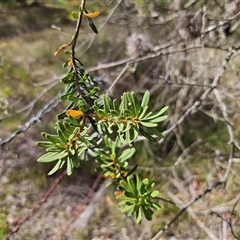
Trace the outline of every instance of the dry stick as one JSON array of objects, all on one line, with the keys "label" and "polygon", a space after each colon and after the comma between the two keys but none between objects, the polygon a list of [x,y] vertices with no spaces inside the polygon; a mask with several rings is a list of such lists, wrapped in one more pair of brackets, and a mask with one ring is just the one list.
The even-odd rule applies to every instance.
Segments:
[{"label": "dry stick", "polygon": [[[86,197],[84,199],[82,203],[80,204],[83,206],[87,205],[89,202],[91,198],[94,194],[96,189],[99,185],[100,180],[101,181],[103,174],[104,173],[100,173],[95,181],[92,186]],[[76,212],[78,213],[74,215],[67,225],[67,226],[64,232],[67,232],[71,230],[73,226],[73,223],[78,219],[79,219],[80,216],[83,212],[83,208],[81,208],[81,210]]]},{"label": "dry stick", "polygon": [[13,235],[17,233],[23,224],[27,221],[35,214],[36,214],[43,204],[47,201],[49,197],[53,192],[59,184],[61,181],[66,175],[66,171],[64,171],[54,182],[50,188],[48,190],[43,197],[35,206],[31,211],[30,213],[25,216],[22,220],[18,222],[16,227],[8,234],[6,239],[4,240],[8,240],[12,239]]},{"label": "dry stick", "polygon": [[41,93],[39,93],[39,95],[29,103],[23,107],[19,109],[14,113],[18,114],[27,110],[29,111],[23,115],[27,117],[30,113],[34,107],[37,102],[48,92],[58,84],[58,83],[55,82],[49,86],[48,87],[43,89]]},{"label": "dry stick", "polygon": [[[181,124],[192,111],[200,107],[203,101],[217,86],[222,76],[226,69],[227,65],[235,51],[240,49],[240,45],[236,47],[232,47],[230,48],[228,53],[221,65],[216,76],[215,77],[212,84],[211,88],[209,88],[204,92],[200,98],[200,100],[195,101],[193,104],[174,125],[165,131],[164,130],[163,135],[166,135],[173,131],[177,126]],[[191,206],[191,205],[220,185],[225,184],[231,169],[234,150],[235,146],[235,142],[230,138],[232,147],[231,147],[228,167],[224,176],[220,181],[218,181],[211,186],[206,189],[196,197],[187,204],[186,206],[182,207],[178,214],[166,225],[150,240],[158,240],[161,235],[177,220],[182,213],[186,211],[187,208]],[[230,137],[231,138],[231,134]]]},{"label": "dry stick", "polygon": [[49,102],[34,116],[27,122],[23,128],[19,129],[12,133],[9,137],[5,139],[0,141],[0,146],[2,146],[10,142],[19,134],[25,132],[36,123],[40,122],[41,118],[48,113],[54,108],[57,107],[60,102],[59,97],[60,99],[60,94],[59,94]]},{"label": "dry stick", "polygon": [[204,34],[214,31],[214,30],[227,24],[237,18],[240,14],[240,12],[237,13],[237,14],[230,18],[224,20],[218,24],[213,26],[207,27],[209,28],[205,30],[202,34]]},{"label": "dry stick", "polygon": [[115,87],[118,82],[123,74],[124,74],[127,69],[128,69],[129,65],[128,62],[118,75],[109,88],[108,87],[107,94],[110,95],[112,94]]},{"label": "dry stick", "polygon": [[186,119],[187,116],[190,115],[193,110],[195,110],[200,107],[202,103],[205,99],[217,86],[222,76],[226,69],[226,67],[228,63],[235,51],[240,49],[240,46],[236,47],[231,47],[228,52],[228,53],[220,67],[217,74],[214,79],[210,87],[201,95],[200,99],[195,101],[191,107],[179,118],[177,122],[168,129],[163,132],[163,135],[167,135],[171,132]]},{"label": "dry stick", "polygon": [[[209,239],[216,240],[218,239],[211,231],[209,228],[207,228],[203,222],[199,220],[193,210],[189,207],[188,206],[187,210],[189,214],[196,222],[199,227],[208,235]],[[183,205],[183,202],[173,194],[169,192],[168,195],[172,200],[173,198],[173,201],[179,205]]]},{"label": "dry stick", "polygon": [[106,184],[110,182],[110,180],[105,180],[102,184],[98,190],[94,195],[91,200],[91,201],[81,214],[77,220],[71,226],[71,228],[76,229],[83,229],[87,227],[90,220],[92,216],[96,210],[99,205],[100,201],[101,200],[103,199],[107,192]]},{"label": "dry stick", "polygon": [[[194,50],[202,48],[202,46],[201,45],[177,50],[163,52],[162,50],[167,49],[172,46],[173,46],[173,43],[171,43],[163,46],[160,46],[156,51],[155,49],[154,53],[150,53],[145,56],[134,59],[132,58],[127,58],[123,59],[113,62],[101,64],[96,65],[98,66],[87,68],[86,70],[87,72],[91,72],[99,70],[104,69],[110,68],[125,64],[131,64],[143,61],[161,56],[174,54],[192,50]],[[176,43],[178,43],[177,41]]]},{"label": "dry stick", "polygon": [[233,230],[232,221],[232,217],[234,214],[235,209],[240,200],[240,196],[233,207],[231,214],[230,220],[228,222],[227,220],[229,227],[230,225],[231,232],[233,236],[237,239],[240,239],[240,238],[236,236],[235,232]]}]

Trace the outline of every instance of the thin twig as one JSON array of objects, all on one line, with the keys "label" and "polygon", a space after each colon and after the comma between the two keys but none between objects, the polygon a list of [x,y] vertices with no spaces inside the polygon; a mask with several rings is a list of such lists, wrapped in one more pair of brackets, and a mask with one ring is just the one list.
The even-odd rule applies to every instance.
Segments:
[{"label": "thin twig", "polygon": [[191,114],[192,111],[200,107],[202,103],[206,98],[217,86],[222,76],[226,69],[226,67],[231,58],[235,51],[240,49],[240,46],[236,46],[238,47],[231,47],[229,50],[229,51],[221,65],[212,83],[210,88],[209,88],[202,94],[200,98],[193,103],[191,107],[187,109],[187,110],[178,120],[175,124],[174,124],[168,129],[163,132],[164,137],[165,136],[169,134],[171,132],[186,119],[187,116]]},{"label": "thin twig", "polygon": [[[97,187],[98,187],[103,175],[103,173],[100,173],[95,181],[92,186],[86,197],[84,199],[82,203],[80,204],[83,206],[87,205],[94,194]],[[74,215],[67,225],[67,226],[64,232],[67,232],[71,230],[73,226],[74,222],[76,222],[79,218],[83,211],[83,208],[81,208],[81,210],[76,212],[78,213]]]},{"label": "thin twig", "polygon": [[18,222],[16,227],[8,234],[5,240],[11,240],[16,233],[17,233],[24,223],[30,219],[38,212],[41,207],[48,199],[53,192],[60,183],[62,180],[66,175],[66,171],[64,171],[61,175],[57,177],[57,178],[52,185],[45,194],[40,201],[36,204],[34,208],[32,208],[31,212],[26,215],[23,219]]},{"label": "thin twig", "polygon": [[2,146],[10,142],[18,135],[25,132],[31,127],[35,124],[39,122],[42,118],[43,116],[50,112],[53,108],[57,107],[60,102],[60,98],[61,94],[59,94],[55,97],[49,102],[35,115],[31,117],[29,121],[25,124],[25,126],[20,129],[19,129],[12,133],[9,137],[5,139],[0,141],[0,146]]},{"label": "thin twig", "polygon": [[82,95],[80,86],[79,81],[78,73],[77,69],[77,65],[75,59],[75,50],[79,34],[80,29],[81,27],[83,16],[83,11],[85,11],[85,6],[86,0],[82,0],[79,13],[78,20],[76,26],[75,33],[71,42],[72,66],[73,66],[74,74],[74,78],[76,82],[77,90],[80,96]]},{"label": "thin twig", "polygon": [[111,95],[116,85],[124,73],[125,73],[129,66],[129,64],[126,64],[125,66],[118,75],[109,88],[108,87],[107,94],[110,95]]},{"label": "thin twig", "polygon": [[[231,129],[229,129],[230,141],[232,142],[230,142],[232,146],[230,152],[229,160],[228,163],[228,167],[223,178],[212,185],[206,189],[183,207],[181,209],[177,215],[166,225],[150,240],[157,240],[182,214],[184,212],[194,203],[220,185],[225,184],[226,182],[231,169],[234,150],[235,144],[234,139],[232,135]],[[163,133],[165,135],[166,135],[173,131],[176,127],[182,123],[185,119],[192,111],[200,106],[205,98],[216,88],[222,76],[226,69],[227,65],[235,51],[239,50],[240,46],[236,46],[238,47],[230,47],[229,51],[221,65],[212,83],[212,87],[207,89],[202,95],[199,100],[196,100],[193,104],[175,124]],[[225,110],[224,108],[223,113],[225,115],[226,121],[228,118],[226,115]],[[223,104],[222,107],[223,109]]]}]

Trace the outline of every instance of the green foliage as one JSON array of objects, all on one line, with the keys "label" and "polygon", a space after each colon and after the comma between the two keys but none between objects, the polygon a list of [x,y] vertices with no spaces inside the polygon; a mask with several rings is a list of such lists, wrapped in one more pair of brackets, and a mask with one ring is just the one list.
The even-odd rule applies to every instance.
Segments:
[{"label": "green foliage", "polygon": [[136,214],[137,224],[141,223],[142,219],[142,212],[147,220],[152,220],[152,217],[153,213],[152,209],[160,209],[160,206],[156,203],[152,201],[153,199],[159,195],[159,192],[155,190],[151,191],[155,184],[154,182],[149,181],[149,179],[147,178],[142,179],[140,175],[134,175],[133,178],[129,176],[126,180],[121,180],[119,184],[120,184],[120,186],[123,190],[123,192],[118,193],[116,197],[119,201],[119,206],[121,207],[122,211],[123,212],[127,212],[129,216],[133,215],[134,213]]},{"label": "green foliage", "polygon": [[[81,161],[94,158],[99,165],[97,171],[103,171],[105,177],[112,178],[114,183],[118,185],[123,191],[122,195],[116,197],[120,201],[119,205],[123,212],[128,212],[129,215],[136,213],[137,223],[141,223],[143,213],[147,220],[152,220],[153,209],[158,209],[161,207],[152,201],[158,195],[158,191],[151,191],[155,184],[147,179],[143,179],[136,173],[133,178],[130,175],[135,171],[136,167],[129,169],[128,162],[135,153],[134,143],[140,134],[151,141],[155,141],[163,136],[156,128],[160,122],[164,121],[168,117],[164,114],[167,110],[167,106],[155,112],[149,111],[150,94],[147,90],[140,101],[134,92],[124,92],[120,100],[111,98],[109,95],[99,95],[99,89],[98,84],[91,75],[86,72],[82,67],[82,62],[73,55],[72,51],[64,51],[69,58],[63,67],[69,67],[67,74],[61,81],[65,86],[65,90],[61,97],[61,101],[69,101],[68,107],[57,116],[58,120],[55,126],[56,134],[41,133],[47,140],[36,143],[42,147],[46,148],[46,153],[38,158],[38,162],[44,163],[57,162],[48,175],[54,174],[58,170],[66,166],[67,174],[71,175],[74,169],[80,166]],[[97,33],[97,29],[91,18],[87,16],[87,21],[94,32]],[[61,46],[55,55],[60,54],[62,50],[69,46],[74,44],[74,42]],[[88,12],[82,8],[80,14]],[[72,17],[78,18],[75,12]]]}]

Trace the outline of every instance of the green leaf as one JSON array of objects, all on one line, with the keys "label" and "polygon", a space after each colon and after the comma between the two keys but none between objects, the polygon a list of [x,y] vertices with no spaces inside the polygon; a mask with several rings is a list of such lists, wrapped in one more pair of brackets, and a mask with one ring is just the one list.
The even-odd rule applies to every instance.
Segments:
[{"label": "green leaf", "polygon": [[130,103],[133,109],[133,115],[136,116],[138,115],[139,108],[138,103],[138,101],[134,93],[135,92],[130,92],[132,93],[128,93],[127,96]]},{"label": "green leaf", "polygon": [[166,106],[165,107],[161,109],[159,113],[160,115],[164,113],[164,112],[168,110],[168,108],[170,107]]},{"label": "green leaf", "polygon": [[[159,111],[157,111],[153,113],[152,113],[144,118],[141,119],[147,120],[154,119],[158,117],[164,113],[168,108],[168,106],[165,107]],[[163,116],[166,117],[167,119],[167,116]]]},{"label": "green leaf", "polygon": [[58,143],[62,142],[61,141],[58,136],[59,135],[52,135],[45,133],[43,133],[41,134],[51,142],[55,144]]},{"label": "green leaf", "polygon": [[155,128],[149,128],[148,130],[150,133],[155,135],[160,138],[164,138],[163,134],[160,132]]},{"label": "green leaf", "polygon": [[129,185],[125,180],[121,180],[119,184],[120,184],[120,185],[125,191],[132,192],[132,189]]},{"label": "green leaf", "polygon": [[73,125],[75,126],[79,126],[79,122],[73,117],[70,115],[69,114],[68,118]]},{"label": "green leaf", "polygon": [[119,108],[120,108],[120,112],[122,115],[127,108],[128,110],[128,102],[127,93],[124,93],[121,98],[121,102]]},{"label": "green leaf", "polygon": [[132,128],[130,130],[130,138],[131,142],[134,142],[138,136],[139,134],[139,126],[136,124],[137,125],[133,124],[132,123]]},{"label": "green leaf", "polygon": [[65,161],[59,160],[55,166],[53,168],[48,174],[48,175],[52,175],[53,174],[58,170],[61,168],[62,163],[66,162]]},{"label": "green leaf", "polygon": [[120,113],[119,106],[119,105],[116,99],[114,99],[112,103],[113,104],[113,108],[116,112]]},{"label": "green leaf", "polygon": [[131,190],[130,192],[133,192],[136,196],[138,193],[137,192],[135,180],[134,182],[133,178],[128,176],[127,179],[128,185]]},{"label": "green leaf", "polygon": [[87,20],[90,26],[94,33],[98,34],[98,31],[91,18],[87,17]]},{"label": "green leaf", "polygon": [[150,95],[149,91],[146,91],[143,97],[141,104],[142,109],[145,109],[148,105],[150,99]]},{"label": "green leaf", "polygon": [[[150,119],[150,122],[155,123],[159,123],[167,119],[169,117],[167,115],[163,115],[165,116],[161,116],[153,119]],[[143,120],[147,120],[149,119],[145,119]]]},{"label": "green leaf", "polygon": [[144,178],[146,179],[142,179],[144,180],[142,181],[144,185],[148,185],[149,183],[149,179],[148,178]]},{"label": "green leaf", "polygon": [[122,153],[118,159],[119,161],[123,162],[132,157],[136,150],[135,148],[128,148],[130,149],[125,149]]},{"label": "green leaf", "polygon": [[159,191],[156,190],[152,192],[150,196],[153,198],[157,197],[159,195]]},{"label": "green leaf", "polygon": [[59,128],[57,131],[59,137],[63,143],[67,143],[67,139],[69,138],[65,138],[64,134],[63,133]]},{"label": "green leaf", "polygon": [[136,218],[137,221],[137,224],[140,224],[142,220],[142,215],[140,207],[136,213],[137,220]]},{"label": "green leaf", "polygon": [[57,146],[50,147],[46,149],[46,152],[58,152],[64,149],[65,151],[65,147],[63,146],[60,145],[62,144],[56,144]]},{"label": "green leaf", "polygon": [[112,101],[110,97],[108,95],[104,95],[103,97],[104,107],[104,112],[107,113],[111,110],[111,101]]},{"label": "green leaf", "polygon": [[152,216],[153,212],[151,209],[146,206],[142,206],[142,209],[145,217],[148,221],[152,220]]},{"label": "green leaf", "polygon": [[124,193],[127,198],[128,196],[129,200],[127,201],[134,203],[136,202],[136,195],[132,192],[125,191]]},{"label": "green leaf", "polygon": [[74,78],[74,72],[72,71],[70,72],[66,75],[66,76],[61,79],[61,82],[66,84],[73,83],[75,81]]},{"label": "green leaf", "polygon": [[151,203],[151,207],[158,210],[162,208],[161,207],[159,204],[152,202]]},{"label": "green leaf", "polygon": [[143,182],[140,176],[138,175],[136,175],[137,182],[136,186],[137,184],[137,189],[138,193],[142,193],[141,190],[142,190]]},{"label": "green leaf", "polygon": [[73,165],[72,159],[69,157],[67,159],[67,174],[68,176],[72,174],[74,166]]},{"label": "green leaf", "polygon": [[38,141],[36,144],[41,147],[47,148],[55,146],[52,142],[46,141]]},{"label": "green leaf", "polygon": [[156,139],[151,136],[150,134],[141,128],[139,130],[140,134],[147,138],[149,140],[153,142],[156,142]]},{"label": "green leaf", "polygon": [[139,119],[142,119],[144,116],[148,108],[148,106],[145,106],[143,109],[141,106],[140,114],[139,115]]},{"label": "green leaf", "polygon": [[72,16],[74,19],[78,19],[78,14],[76,12],[72,12]]},{"label": "green leaf", "polygon": [[141,121],[140,124],[144,126],[150,128],[155,127],[158,125],[155,123],[149,122],[145,122]]},{"label": "green leaf", "polygon": [[123,212],[131,212],[131,214],[134,210],[134,205],[126,205],[125,207],[120,210]]},{"label": "green leaf", "polygon": [[55,161],[59,159],[62,159],[66,157],[67,155],[68,157],[68,152],[66,151],[62,151],[60,152],[49,152],[43,155],[36,160],[39,162],[43,162],[43,163]]}]

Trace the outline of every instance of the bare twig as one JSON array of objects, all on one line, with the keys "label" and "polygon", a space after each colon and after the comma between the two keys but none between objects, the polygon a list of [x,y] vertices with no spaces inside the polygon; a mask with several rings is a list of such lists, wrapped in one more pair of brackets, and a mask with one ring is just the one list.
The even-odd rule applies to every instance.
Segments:
[{"label": "bare twig", "polygon": [[9,137],[5,139],[0,141],[0,146],[2,146],[10,142],[18,135],[25,132],[31,127],[35,124],[39,122],[40,122],[43,116],[50,112],[53,108],[57,107],[60,102],[60,94],[59,94],[55,97],[42,108],[36,115],[32,116],[32,117],[25,125],[25,126],[20,129],[19,129],[12,133]]},{"label": "bare twig", "polygon": [[210,88],[209,88],[203,93],[199,99],[195,101],[191,107],[179,118],[177,122],[168,129],[163,132],[163,135],[167,135],[171,132],[186,119],[187,116],[191,114],[192,111],[200,107],[205,98],[216,88],[222,76],[226,69],[227,65],[235,51],[240,49],[240,46],[236,46],[238,47],[231,47],[229,50],[229,51],[221,65],[212,83]]},{"label": "bare twig", "polygon": [[[93,194],[102,196],[103,193],[106,192],[106,182],[102,183],[101,186],[101,193],[99,194],[95,193],[96,188],[99,186],[99,182],[101,181],[103,174],[101,174],[103,173],[99,174],[97,178],[91,188],[87,195],[84,199],[81,205],[84,206],[88,204],[90,205],[89,203],[92,198],[95,195]],[[67,225],[65,232],[71,231],[74,226],[78,226],[81,221],[81,215],[84,211],[83,212],[83,208],[81,208],[81,211],[77,211],[77,214],[74,215]],[[87,223],[88,222],[91,215],[89,215],[89,218],[83,220]],[[77,222],[79,223],[74,223]],[[92,207],[92,204],[91,205]]]},{"label": "bare twig", "polygon": [[[223,178],[212,185],[206,189],[187,204],[183,207],[181,209],[177,215],[163,228],[151,239],[153,240],[157,240],[163,233],[165,231],[178,219],[181,214],[187,210],[190,206],[208,193],[215,189],[216,188],[220,185],[225,184],[231,169],[235,143],[231,127],[228,127],[230,138],[230,142],[232,146],[230,152],[230,154],[228,163],[228,167]],[[195,101],[193,105],[185,112],[183,116],[178,119],[177,123],[176,123],[162,134],[166,135],[168,134],[172,131],[180,124],[185,120],[185,119],[191,112],[192,111],[200,106],[202,102],[209,94],[211,92],[216,88],[222,76],[226,69],[227,65],[235,51],[239,49],[240,48],[238,45],[237,47],[233,47],[229,49],[229,51],[221,65],[212,83],[212,87],[207,89],[202,95],[199,100]],[[222,109],[223,115],[224,115],[227,122],[229,123],[228,118],[227,114],[226,116],[226,111],[222,102],[220,101]]]},{"label": "bare twig", "polygon": [[11,240],[13,237],[19,230],[24,223],[33,217],[39,210],[43,204],[47,201],[50,196],[60,183],[62,180],[66,175],[66,171],[65,171],[60,175],[58,176],[52,185],[48,190],[40,201],[36,204],[34,208],[31,209],[30,213],[26,215],[23,219],[17,222],[17,226],[8,234],[5,240]]},{"label": "bare twig", "polygon": [[[207,235],[209,239],[216,240],[218,239],[211,231],[203,222],[199,220],[193,210],[189,207],[186,209],[190,216],[195,220],[197,224]],[[174,202],[178,204],[180,206],[185,204],[178,198],[173,194],[169,192],[168,193],[169,197],[171,197],[174,201]]]}]

